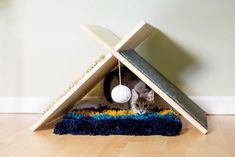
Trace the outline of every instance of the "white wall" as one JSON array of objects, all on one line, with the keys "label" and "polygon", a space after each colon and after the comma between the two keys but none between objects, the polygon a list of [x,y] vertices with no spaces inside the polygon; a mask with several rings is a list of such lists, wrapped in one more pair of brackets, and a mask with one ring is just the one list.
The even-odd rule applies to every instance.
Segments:
[{"label": "white wall", "polygon": [[54,97],[62,92],[72,80],[76,79],[99,54],[106,53],[106,51],[85,33],[79,26],[80,23],[91,23],[108,27],[122,37],[135,25],[141,20],[144,19],[160,30],[147,41],[140,46],[139,50],[141,54],[173,82],[189,95],[194,96],[235,96],[235,69],[235,48],[234,44],[235,38],[235,0],[229,0],[218,1],[210,0],[200,0],[196,1],[192,0],[120,0],[116,1],[112,0],[39,0],[0,0],[0,92],[0,96],[19,96],[30,97],[34,96],[47,97]]},{"label": "white wall", "polygon": [[20,96],[21,94],[21,77],[20,75],[21,71],[20,67],[21,67],[20,43],[19,36],[18,17],[16,13],[17,11],[17,5],[7,0],[0,0],[0,96]]}]

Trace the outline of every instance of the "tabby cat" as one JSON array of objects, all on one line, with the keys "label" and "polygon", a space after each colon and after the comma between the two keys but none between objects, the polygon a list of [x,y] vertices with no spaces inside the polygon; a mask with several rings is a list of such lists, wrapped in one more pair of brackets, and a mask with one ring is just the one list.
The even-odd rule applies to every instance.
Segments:
[{"label": "tabby cat", "polygon": [[[132,93],[132,96],[129,103],[130,103],[130,109],[132,109],[135,113],[140,114],[144,114],[148,113],[157,109],[157,105],[154,101],[156,93],[152,90],[141,80],[133,73],[127,68],[125,66],[121,68],[122,84],[130,88]],[[107,75],[106,76],[104,80],[104,94],[108,102],[112,103],[113,101],[111,97],[111,91],[114,87],[118,85],[118,69],[115,69]]]}]

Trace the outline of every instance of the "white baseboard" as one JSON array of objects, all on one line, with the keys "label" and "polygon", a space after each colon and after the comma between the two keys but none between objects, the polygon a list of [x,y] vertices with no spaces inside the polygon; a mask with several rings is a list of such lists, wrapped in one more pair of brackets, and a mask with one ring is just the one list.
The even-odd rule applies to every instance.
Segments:
[{"label": "white baseboard", "polygon": [[[42,113],[47,106],[49,102],[50,102],[54,99],[46,97],[45,97],[0,97],[0,113]],[[235,96],[190,96],[191,99],[196,103],[204,110],[205,110],[207,114],[235,114]]]},{"label": "white baseboard", "polygon": [[235,114],[235,96],[190,96],[191,99],[196,103],[208,114]]},{"label": "white baseboard", "polygon": [[43,112],[48,104],[53,99],[46,97],[0,97],[0,113],[43,113]]}]

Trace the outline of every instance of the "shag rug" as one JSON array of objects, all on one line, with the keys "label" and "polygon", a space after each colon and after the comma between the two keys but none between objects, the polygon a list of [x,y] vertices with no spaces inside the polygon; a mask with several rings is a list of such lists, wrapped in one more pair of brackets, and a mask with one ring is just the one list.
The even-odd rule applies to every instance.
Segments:
[{"label": "shag rug", "polygon": [[178,114],[172,110],[168,109],[160,111],[155,113],[151,113],[144,115],[134,114],[133,112],[124,110],[103,110],[99,111],[95,110],[89,110],[85,109],[87,110],[82,110],[74,112],[67,113],[56,125],[54,129],[54,133],[60,135],[68,134],[79,135],[131,135],[146,136],[153,135],[174,136],[180,133],[182,127],[182,123],[180,119]]}]

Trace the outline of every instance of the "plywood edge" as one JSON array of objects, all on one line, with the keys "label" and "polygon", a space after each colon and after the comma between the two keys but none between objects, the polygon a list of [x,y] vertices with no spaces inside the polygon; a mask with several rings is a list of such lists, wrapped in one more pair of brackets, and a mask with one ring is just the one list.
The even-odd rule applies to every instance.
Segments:
[{"label": "plywood edge", "polygon": [[[35,131],[45,126],[54,116],[58,116],[61,114],[63,114],[64,109],[68,108],[71,105],[67,102],[70,101],[74,101],[76,100],[80,98],[78,98],[76,99],[76,95],[80,94],[81,99],[89,90],[87,89],[90,88],[91,90],[93,84],[97,83],[98,79],[103,76],[113,68],[117,63],[117,59],[110,53],[108,53],[102,61],[101,61],[89,72],[72,88],[62,97],[54,104],[52,108],[47,111],[30,129],[32,130],[30,131]],[[101,71],[102,69],[102,73]]]},{"label": "plywood edge", "polygon": [[199,130],[204,134],[207,134],[208,131],[207,128],[205,128],[198,122],[188,113],[181,108],[176,102],[167,95],[159,88],[149,79],[136,68],[127,60],[117,52],[113,51],[113,55],[119,60],[128,68],[135,74],[144,82],[150,87],[161,97],[170,105],[185,118]]},{"label": "plywood edge", "polygon": [[154,27],[153,27],[145,21],[142,21],[134,27],[130,32],[129,34],[128,34],[114,47],[115,51],[122,51],[130,49],[134,49],[150,35],[154,29]]},{"label": "plywood edge", "polygon": [[105,47],[110,51],[113,51],[114,46],[120,41],[120,38],[114,33],[110,30],[106,28],[99,26],[86,24],[82,24],[80,25],[83,30],[84,30],[91,36],[99,43]]}]

